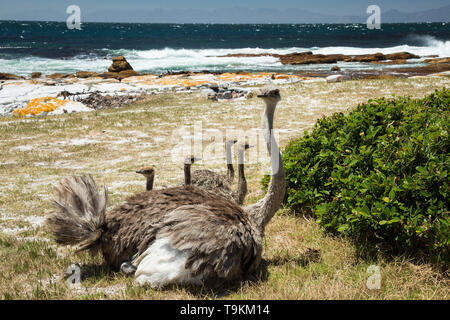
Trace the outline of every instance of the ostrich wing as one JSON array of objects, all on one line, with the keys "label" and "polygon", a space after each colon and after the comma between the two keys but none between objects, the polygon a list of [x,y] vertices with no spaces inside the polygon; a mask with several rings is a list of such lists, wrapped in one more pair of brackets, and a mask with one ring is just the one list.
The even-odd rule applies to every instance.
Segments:
[{"label": "ostrich wing", "polygon": [[258,240],[258,234],[251,226],[246,216],[240,211],[236,212],[234,206],[219,208],[213,204],[209,205],[207,204],[181,206],[166,215],[156,228],[158,229],[157,238],[168,238],[174,248],[182,251],[186,250],[190,253],[186,263],[186,267],[194,277],[201,275],[203,279],[221,278],[229,280],[241,278],[246,273],[253,270],[259,263],[262,249],[260,239]]}]

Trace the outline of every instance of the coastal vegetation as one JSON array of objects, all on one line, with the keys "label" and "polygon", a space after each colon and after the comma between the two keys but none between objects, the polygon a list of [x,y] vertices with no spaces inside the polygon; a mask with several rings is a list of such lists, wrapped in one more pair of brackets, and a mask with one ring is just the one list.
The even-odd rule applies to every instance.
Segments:
[{"label": "coastal vegetation", "polygon": [[447,267],[450,263],[450,236],[449,195],[450,142],[449,138],[450,122],[450,90],[444,89],[421,99],[413,99],[406,97],[376,99],[360,105],[348,115],[338,113],[318,120],[313,130],[294,140],[287,146],[283,156],[286,169],[288,194],[285,202],[290,208],[313,214],[319,225],[336,234],[351,236],[364,254],[380,249],[394,253],[407,252],[426,257]]}]

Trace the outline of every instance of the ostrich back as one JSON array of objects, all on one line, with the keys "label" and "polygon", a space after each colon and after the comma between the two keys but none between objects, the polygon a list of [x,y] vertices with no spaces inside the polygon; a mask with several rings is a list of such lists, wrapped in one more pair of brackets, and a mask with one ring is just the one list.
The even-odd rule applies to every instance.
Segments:
[{"label": "ostrich back", "polygon": [[202,278],[223,278],[230,279],[239,278],[256,267],[259,263],[262,249],[261,236],[252,226],[246,213],[232,201],[215,194],[193,186],[181,186],[162,190],[152,190],[132,196],[106,215],[106,222],[101,240],[102,252],[107,262],[114,267],[118,268],[123,261],[128,261],[144,252],[153,242],[157,238],[168,238],[175,249],[188,251],[190,253],[185,267],[195,276],[202,274]]},{"label": "ostrich back", "polygon": [[230,200],[234,201],[233,192],[226,176],[227,175],[219,174],[210,170],[197,170],[193,172],[191,179],[191,184],[198,187],[218,194]]}]

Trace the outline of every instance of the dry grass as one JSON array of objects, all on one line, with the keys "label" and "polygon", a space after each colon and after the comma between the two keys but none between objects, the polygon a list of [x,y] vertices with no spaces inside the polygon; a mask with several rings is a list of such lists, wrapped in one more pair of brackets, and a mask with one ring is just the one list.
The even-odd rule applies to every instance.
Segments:
[{"label": "dry grass", "polygon": [[[258,127],[262,105],[256,98],[244,101],[222,102],[208,102],[198,94],[161,94],[136,105],[127,108],[42,118],[38,117],[25,119],[5,118],[0,120],[0,298],[9,299],[206,299],[219,297],[225,299],[448,299],[450,284],[448,278],[428,264],[418,264],[401,257],[390,259],[380,256],[370,261],[359,258],[354,247],[348,240],[332,237],[322,232],[313,221],[303,217],[296,217],[281,210],[268,227],[264,253],[264,261],[259,271],[244,282],[223,292],[210,293],[192,288],[172,287],[164,290],[136,287],[132,279],[111,271],[104,265],[101,256],[93,258],[87,254],[75,255],[72,249],[57,247],[43,225],[43,220],[50,208],[48,201],[52,193],[52,186],[66,175],[92,173],[98,182],[108,185],[112,207],[128,196],[145,188],[144,180],[133,172],[143,165],[154,165],[157,170],[155,188],[174,185],[182,180],[182,162],[175,163],[170,160],[170,153],[178,143],[171,138],[173,130],[202,121],[203,135],[215,129],[235,128],[245,130]],[[317,118],[339,111],[345,111],[368,99],[395,94],[419,97],[450,84],[448,78],[405,79],[350,81],[336,84],[306,83],[282,86],[282,94],[284,99],[277,112],[275,126],[280,129],[280,145],[284,147],[290,139],[311,128]],[[247,164],[249,188],[248,203],[261,197],[259,180],[269,167],[266,158]],[[72,262],[82,265],[83,288],[76,290],[67,288],[63,273]],[[367,269],[372,263],[381,267],[382,285],[380,290],[370,290],[365,286],[368,276]],[[205,157],[200,166],[224,171],[224,160],[220,157],[210,159]],[[204,139],[203,146],[211,146],[208,139]]]}]

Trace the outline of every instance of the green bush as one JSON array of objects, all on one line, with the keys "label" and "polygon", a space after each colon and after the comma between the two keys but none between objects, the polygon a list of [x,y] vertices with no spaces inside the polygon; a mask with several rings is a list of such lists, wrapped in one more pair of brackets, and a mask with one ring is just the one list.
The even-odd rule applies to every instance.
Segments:
[{"label": "green bush", "polygon": [[[287,185],[286,203],[291,208],[311,211],[317,218],[318,223],[329,231],[347,235],[364,244],[385,244],[396,252],[424,253],[433,259],[448,265],[449,261],[450,234],[449,203],[450,194],[449,185],[450,159],[449,155],[450,103],[450,90],[444,89],[419,100],[403,97],[388,99],[370,100],[347,115],[341,113],[319,120],[311,133],[306,133],[300,138],[290,143],[283,154]],[[262,183],[267,185],[268,177]]]}]

